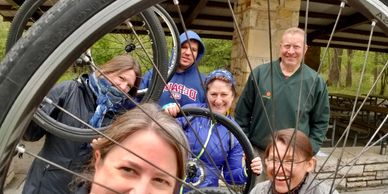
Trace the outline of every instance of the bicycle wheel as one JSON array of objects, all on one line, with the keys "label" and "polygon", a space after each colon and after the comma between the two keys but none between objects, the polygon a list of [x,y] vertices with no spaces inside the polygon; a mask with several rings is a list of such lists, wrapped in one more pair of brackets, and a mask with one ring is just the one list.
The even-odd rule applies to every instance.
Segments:
[{"label": "bicycle wheel", "polygon": [[[142,73],[152,69],[152,65],[147,55],[151,55],[156,52],[155,45],[164,46],[165,44],[160,42],[165,38],[162,35],[162,28],[158,22],[158,19],[154,12],[158,14],[161,23],[168,27],[166,31],[171,38],[167,48],[158,48],[162,51],[171,50],[168,71],[167,81],[171,78],[175,70],[176,61],[178,57],[180,47],[178,30],[172,19],[161,6],[157,5],[151,9],[147,9],[137,16],[133,16],[130,20],[134,24],[135,31],[142,35],[136,37],[124,24],[117,28],[110,34],[104,36],[103,40],[98,42],[108,42],[109,47],[104,47],[104,51],[117,54],[131,53],[142,65]],[[56,135],[79,141],[86,141],[95,138],[99,135],[94,131],[70,126],[56,121],[39,108],[34,116],[34,122],[48,131]],[[48,1],[44,0],[26,0],[19,9],[15,18],[11,25],[11,29],[7,41],[7,47],[10,48],[22,35],[27,23],[30,19],[35,20],[45,13],[39,6]],[[138,93],[138,96],[142,96],[142,102],[158,99],[163,89],[163,82],[157,79],[159,76],[155,73],[150,82],[151,87]],[[165,74],[166,70],[160,68],[160,73]],[[106,127],[97,130],[103,131]],[[97,48],[92,47],[92,50],[97,50]],[[137,37],[140,37],[141,40],[137,40]],[[154,60],[155,64],[158,62]],[[158,56],[164,56],[162,54]]]},{"label": "bicycle wheel", "polygon": [[[39,8],[46,2],[51,0],[25,0],[18,10],[11,24],[7,39],[6,48],[7,52],[17,41],[22,36],[24,31],[28,28],[27,23],[30,21],[36,21],[45,13],[46,9]],[[175,71],[175,66],[180,47],[178,38],[179,36],[177,28],[172,19],[164,9],[160,6],[153,9],[161,17],[163,22],[168,26],[168,30],[172,39],[169,48],[159,48],[162,50],[168,49],[172,51],[171,56],[170,63],[168,66],[168,76],[165,78],[167,82],[172,76]],[[115,41],[119,41],[120,48],[116,47],[116,53],[130,52],[136,56],[137,60],[142,62],[142,64],[146,63],[149,67],[143,69],[142,71],[145,72],[149,70],[152,66],[149,61],[145,60],[147,57],[140,53],[145,53],[136,50],[142,49],[138,42],[133,35],[128,35],[128,29],[123,29],[117,28],[114,33],[122,35],[124,37],[106,37],[107,39],[111,38]],[[136,19],[135,23],[136,27],[146,25],[147,29],[140,29],[139,32],[143,34],[149,32],[161,32],[162,30],[160,26],[157,22],[156,16],[152,10],[146,10],[138,16],[142,19]],[[159,82],[155,79],[159,76],[156,75],[151,78],[151,88],[139,91],[137,96],[142,96],[142,102],[146,102],[150,100],[157,100],[160,96],[163,86],[163,82]],[[161,33],[150,33],[151,41],[155,42],[163,39]],[[155,52],[158,48],[150,48],[156,44],[147,44],[145,50],[152,50]],[[148,39],[144,43],[151,43]],[[50,2],[50,4],[54,4],[56,2]],[[160,72],[164,74],[165,70]],[[158,45],[164,45],[163,43]],[[117,52],[118,50],[122,52]]]},{"label": "bicycle wheel", "polygon": [[[233,121],[223,115],[210,111],[209,109],[197,107],[185,107],[181,110],[187,117],[190,122],[204,118],[207,120],[213,120],[217,125],[215,126],[224,126],[227,130],[227,135],[221,131],[213,130],[210,135],[213,136],[218,149],[217,149],[224,157],[228,157],[227,149],[230,149],[236,145],[240,144],[244,154],[245,158],[244,164],[250,164],[252,159],[254,158],[252,145],[250,143],[248,139],[240,127]],[[204,145],[202,144],[204,152],[202,156],[195,155],[191,157],[197,158],[194,162],[190,160],[194,168],[195,172],[187,170],[188,174],[193,173],[202,178],[208,180],[207,176],[211,175],[219,178],[220,185],[218,188],[208,187],[202,188],[204,193],[210,193],[204,191],[213,191],[215,190],[219,193],[248,193],[254,185],[256,176],[252,174],[250,166],[245,166],[246,178],[245,184],[237,183],[237,180],[231,180],[225,181],[227,176],[233,177],[231,169],[224,169],[220,171],[216,170],[211,170],[211,168],[217,165],[215,161],[220,160],[219,158],[213,158],[215,153],[205,153],[210,150]],[[201,180],[195,178],[195,182],[190,182],[194,187],[202,184]],[[206,142],[197,136],[195,140],[189,138],[190,143],[197,142]],[[226,163],[226,168],[229,168],[231,164],[229,164],[227,159],[221,158]],[[188,126],[183,128],[186,130],[193,130]],[[234,137],[238,142],[233,142]],[[209,162],[201,162],[204,159]],[[219,138],[215,136],[220,135]],[[227,148],[225,150],[221,147]],[[187,175],[188,177],[192,175]],[[242,157],[241,160],[244,160]],[[179,116],[181,116],[182,112]],[[192,169],[191,167],[187,167]]]},{"label": "bicycle wheel", "polygon": [[150,6],[160,1],[154,0],[145,1],[137,0],[130,1],[124,0],[112,1],[94,0],[75,1],[69,0],[57,4],[39,21],[30,29],[26,36],[15,45],[7,54],[1,64],[0,83],[0,88],[7,93],[0,93],[0,98],[2,101],[0,115],[1,128],[0,131],[0,176],[1,191],[3,186],[9,165],[13,155],[15,146],[20,139],[36,108],[50,88],[69,65],[79,57],[79,53],[81,53],[91,46],[97,40],[130,17]]},{"label": "bicycle wheel", "polygon": [[[126,28],[125,24],[118,27],[110,34],[104,36],[102,40],[98,41],[95,45],[99,45],[100,42],[104,45],[104,52],[113,53],[110,55],[119,55],[129,53],[140,62],[142,71],[143,72],[147,71],[153,68],[152,61],[150,61],[147,55],[152,58],[154,56],[153,53],[160,52],[159,58],[154,58],[154,64],[162,64],[157,61],[164,61],[167,59],[162,58],[166,53],[167,49],[162,32],[162,28],[153,10],[147,9],[138,15],[130,18],[131,22],[137,24],[134,27],[136,32],[140,33],[140,35],[135,35],[128,31],[131,29]],[[34,122],[51,133],[61,137],[83,142],[98,137],[98,133],[92,130],[70,126],[59,122],[52,118],[39,108],[34,116]],[[151,100],[156,101],[160,96],[164,85],[157,73],[152,77],[150,86],[142,99],[142,102],[146,102]],[[160,66],[159,70],[164,76],[163,80],[167,71],[167,66]],[[15,33],[9,36],[10,40],[16,40],[14,36],[19,33]],[[102,132],[107,128],[105,127],[97,129]],[[13,22],[15,29],[21,29],[15,27],[19,24]],[[31,1],[26,1],[27,4],[22,5],[29,5]],[[94,45],[91,50],[97,50]],[[110,44],[103,44],[103,43],[107,42]],[[139,40],[135,39],[140,36]],[[142,48],[143,45],[145,49]]]},{"label": "bicycle wheel", "polygon": [[171,79],[175,72],[180,58],[180,46],[181,48],[179,37],[179,32],[174,20],[173,19],[163,7],[158,4],[153,7],[153,8],[157,15],[161,18],[160,20],[163,26],[167,26],[167,29],[165,30],[166,36],[171,37],[171,40],[167,42],[168,48],[169,52],[170,50],[168,69],[167,77],[166,82],[167,82]]},{"label": "bicycle wheel", "polygon": [[[21,37],[23,33],[28,27],[28,21],[35,21],[41,17],[45,13],[45,9],[41,9],[40,6],[47,2],[51,0],[25,0],[17,11],[13,20],[11,24],[9,32],[7,38],[6,47],[6,51],[10,50],[11,48],[17,41]],[[175,72],[176,66],[180,57],[180,51],[179,32],[177,26],[172,18],[163,7],[157,4],[151,8],[157,15],[164,28],[165,35],[172,38],[167,45],[167,50],[170,51],[169,58],[168,71],[166,81],[167,82],[171,79]],[[150,11],[146,11],[143,16],[145,21],[153,22],[150,20],[154,20],[154,16],[151,17]],[[135,48],[130,46],[137,46],[127,44],[128,48]],[[54,2],[49,3],[54,5]]]},{"label": "bicycle wheel", "polygon": [[7,38],[6,45],[6,51],[9,51],[12,47],[22,35],[24,30],[27,29],[27,25],[30,19],[34,18],[35,19],[39,18],[43,13],[44,12],[38,12],[39,8],[45,1],[46,0],[27,0],[23,2],[23,3],[17,11],[12,21]]}]

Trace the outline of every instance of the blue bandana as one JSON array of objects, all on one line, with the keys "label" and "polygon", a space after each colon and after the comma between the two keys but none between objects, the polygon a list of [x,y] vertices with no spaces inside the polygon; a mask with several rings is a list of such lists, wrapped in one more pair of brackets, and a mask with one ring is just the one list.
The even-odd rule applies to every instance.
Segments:
[{"label": "blue bandana", "polygon": [[236,81],[234,79],[232,74],[228,71],[224,69],[217,69],[208,74],[208,75],[205,79],[205,85],[208,85],[210,81],[211,81],[216,78],[224,78],[235,87],[236,83]]},{"label": "blue bandana", "polygon": [[97,78],[94,72],[89,75],[89,83],[88,81],[89,86],[93,92],[97,97],[96,103],[97,105],[95,112],[91,119],[88,123],[94,127],[101,127],[104,117],[107,111],[117,112],[123,107],[121,106],[127,98],[125,94],[124,94],[115,87],[107,80],[103,78]]}]

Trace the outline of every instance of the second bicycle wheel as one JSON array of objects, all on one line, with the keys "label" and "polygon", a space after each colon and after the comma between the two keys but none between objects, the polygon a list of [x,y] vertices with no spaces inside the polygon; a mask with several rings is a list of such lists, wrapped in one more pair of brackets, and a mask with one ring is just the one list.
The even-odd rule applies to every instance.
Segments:
[{"label": "second bicycle wheel", "polygon": [[[0,94],[1,105],[0,112],[0,184],[2,189],[10,162],[16,145],[20,139],[33,114],[40,103],[44,96],[59,77],[66,70],[68,66],[76,60],[82,52],[89,48],[105,34],[109,33],[127,19],[148,7],[159,2],[151,0],[146,1],[136,0],[129,1],[125,0],[84,0],[80,1],[76,0],[60,1],[42,18],[30,29],[26,36],[17,43],[7,54],[0,66],[0,90],[7,91]],[[158,61],[158,65],[165,65],[168,62]],[[155,57],[162,53],[156,52]]]},{"label": "second bicycle wheel", "polygon": [[[191,151],[192,151],[186,171],[186,182],[194,187],[204,189],[209,188],[213,188],[211,194],[214,190],[220,193],[248,193],[254,185],[256,176],[252,172],[249,165],[254,157],[252,146],[242,130],[237,124],[230,119],[220,114],[213,112],[206,108],[188,106],[181,109],[187,118],[181,117],[178,118],[189,141]],[[187,192],[191,188],[185,187],[181,187],[181,193]]]},{"label": "second bicycle wheel", "polygon": [[[162,27],[156,15],[152,9],[148,9],[143,11],[139,14],[130,18],[118,26],[110,33],[105,36],[90,47],[94,54],[90,57],[97,61],[100,58],[111,58],[114,56],[130,53],[141,65],[141,71],[144,72],[154,68],[152,63],[158,64],[158,68],[164,79],[166,79],[167,67],[161,62],[167,60],[165,57],[167,48],[165,38],[162,32]],[[51,133],[64,138],[85,142],[97,137],[100,135],[92,130],[71,126],[57,121],[49,115],[39,108],[34,116],[34,122]],[[152,76],[150,87],[144,95],[141,102],[155,101],[159,99],[161,93],[164,85],[158,74]],[[99,131],[103,131],[106,127],[98,128]],[[105,54],[103,56],[99,56],[102,50]],[[129,22],[134,26],[128,27]],[[13,23],[14,27],[18,25],[17,23]],[[8,37],[12,40],[12,34]],[[154,55],[154,53],[159,53],[159,55]]]}]

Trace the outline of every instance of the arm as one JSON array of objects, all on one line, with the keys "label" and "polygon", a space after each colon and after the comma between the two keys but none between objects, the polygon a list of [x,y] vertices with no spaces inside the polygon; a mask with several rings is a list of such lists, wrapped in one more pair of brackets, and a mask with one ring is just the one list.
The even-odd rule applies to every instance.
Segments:
[{"label": "arm", "polygon": [[[230,172],[226,165],[225,163],[223,167],[223,172],[225,179],[228,183],[232,183],[232,179],[230,175],[232,174],[233,177],[233,181],[237,184],[245,184],[246,182],[247,176],[245,171],[246,167],[244,166],[242,160],[246,157],[244,157],[242,148],[237,139],[235,139],[236,145],[229,151],[228,156],[228,164],[230,168]],[[261,174],[262,170],[262,163],[260,157],[254,157],[256,158],[252,159],[251,163],[246,165],[246,166],[250,166],[253,173],[257,175],[257,176]]]},{"label": "arm", "polygon": [[[72,86],[73,85],[68,82],[67,83],[63,83],[55,86],[51,89],[47,96],[54,103],[59,105],[63,104],[64,99],[68,96],[68,94],[70,91],[70,86]],[[31,121],[26,131],[23,136],[23,140],[28,141],[37,141],[44,136],[47,132],[45,129],[41,127],[33,121]],[[52,117],[56,119],[60,110],[57,109],[52,105],[42,102],[40,106],[41,109],[46,113]]]},{"label": "arm", "polygon": [[253,112],[253,107],[255,102],[255,98],[256,94],[255,93],[255,89],[253,77],[251,73],[244,88],[238,101],[236,105],[235,114],[235,119],[236,121],[240,126],[243,130],[245,134],[249,137],[249,132],[251,123],[251,119]]},{"label": "arm", "polygon": [[228,152],[227,161],[228,165],[227,167],[226,162],[224,162],[223,167],[223,174],[226,181],[231,184],[233,179],[235,184],[245,184],[246,180],[245,166],[243,164],[243,151],[241,146],[238,142],[238,140],[234,137],[232,138],[234,138],[233,142],[235,142],[232,148]]},{"label": "arm", "polygon": [[310,113],[310,119],[309,123],[310,127],[310,133],[309,137],[313,147],[313,151],[315,155],[318,151],[319,151],[320,147],[324,140],[326,136],[327,129],[329,124],[330,112],[330,107],[329,102],[328,91],[326,85],[324,81],[321,77],[319,77],[316,82],[316,95],[315,104],[313,108]]}]

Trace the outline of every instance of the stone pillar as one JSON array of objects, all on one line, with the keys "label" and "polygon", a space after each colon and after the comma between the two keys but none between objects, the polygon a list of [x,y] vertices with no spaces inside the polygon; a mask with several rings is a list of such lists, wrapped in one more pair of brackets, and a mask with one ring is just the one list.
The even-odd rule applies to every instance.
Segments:
[{"label": "stone pillar", "polygon": [[[246,50],[249,61],[253,68],[258,65],[269,61],[270,57],[270,49],[267,0],[237,0],[235,4],[234,10],[239,27],[241,31],[243,42],[246,46]],[[299,13],[301,0],[270,0],[270,7],[272,46],[272,58],[275,59],[279,57],[279,46],[281,36],[284,30],[290,27],[298,26],[299,20]],[[251,71],[248,64],[236,27],[235,28],[232,44],[231,65],[231,70],[235,77],[237,82],[237,98],[238,98],[242,90]]]}]

